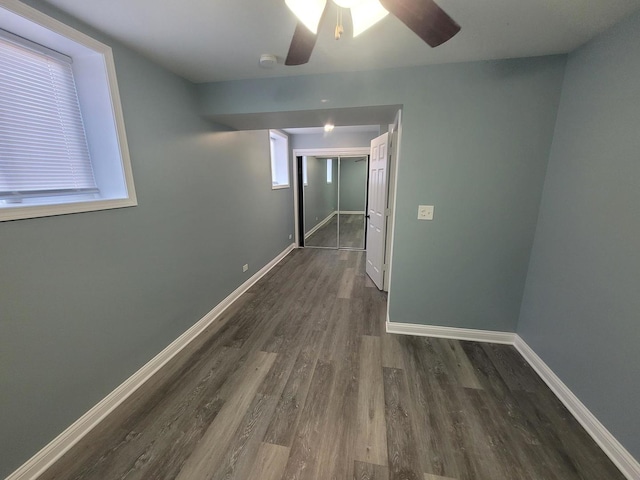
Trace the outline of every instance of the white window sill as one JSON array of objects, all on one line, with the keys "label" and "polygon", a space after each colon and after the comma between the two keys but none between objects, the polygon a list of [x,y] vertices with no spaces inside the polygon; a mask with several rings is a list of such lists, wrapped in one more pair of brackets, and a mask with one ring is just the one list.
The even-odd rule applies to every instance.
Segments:
[{"label": "white window sill", "polygon": [[0,221],[7,221],[41,217],[62,215],[127,207],[137,206],[137,200],[130,198],[123,199],[115,199],[83,201],[79,202],[61,204],[45,205],[13,206],[3,206],[0,210]]},{"label": "white window sill", "polygon": [[291,188],[290,187],[290,185],[286,184],[288,185],[272,185],[272,190],[285,189]]}]

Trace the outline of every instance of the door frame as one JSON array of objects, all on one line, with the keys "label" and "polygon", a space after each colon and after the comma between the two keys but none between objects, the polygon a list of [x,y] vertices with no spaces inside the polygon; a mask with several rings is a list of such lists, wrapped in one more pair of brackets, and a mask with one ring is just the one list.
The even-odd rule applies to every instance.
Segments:
[{"label": "door frame", "polygon": [[294,196],[294,219],[295,245],[300,248],[300,225],[299,218],[300,213],[299,200],[299,178],[297,157],[300,156],[361,156],[368,156],[370,153],[370,147],[345,147],[341,148],[321,148],[299,149],[293,149],[292,164]]},{"label": "door frame", "polygon": [[[388,168],[389,172],[388,185],[388,203],[387,207],[389,212],[387,224],[387,229],[385,245],[385,262],[386,270],[383,282],[384,284],[383,290],[390,293],[390,283],[392,268],[393,251],[394,245],[396,212],[398,184],[398,168],[401,156],[402,134],[402,108],[397,113],[393,124],[390,124],[388,132],[391,144],[389,150],[390,154]],[[390,303],[388,299],[387,304],[387,321],[389,321],[388,308]]]}]

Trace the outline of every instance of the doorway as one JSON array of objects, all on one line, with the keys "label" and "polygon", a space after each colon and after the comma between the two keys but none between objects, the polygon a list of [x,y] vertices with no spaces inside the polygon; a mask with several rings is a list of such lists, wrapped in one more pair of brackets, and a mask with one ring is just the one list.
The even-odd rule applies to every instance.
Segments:
[{"label": "doorway", "polygon": [[366,219],[368,184],[368,167],[369,155],[365,148],[362,152],[316,151],[297,156],[298,186],[298,218],[300,246],[311,248],[321,248],[362,251],[366,249]]},{"label": "doorway", "polygon": [[[392,264],[393,241],[394,237],[398,162],[400,157],[400,149],[402,125],[400,108],[396,113],[393,123],[389,123],[386,135],[386,143],[384,147],[375,149],[374,141],[382,140],[380,136],[366,141],[371,145],[358,147],[310,148],[305,146],[314,143],[339,143],[325,141],[324,137],[294,142],[293,155],[294,226],[295,244],[301,247],[306,247],[365,251],[367,264],[370,268],[367,273],[377,288],[384,291],[390,291]],[[364,246],[357,248],[340,241],[339,230],[344,234],[349,227],[345,224],[352,211],[335,203],[333,207],[325,210],[325,217],[305,212],[305,191],[304,184],[309,182],[307,167],[308,159],[303,162],[303,157],[318,157],[325,162],[329,159],[340,158],[341,162],[353,157],[367,157],[367,194],[368,198],[365,209],[366,228],[364,234]],[[315,233],[311,230],[317,226],[317,231],[326,225],[324,241],[309,241],[309,237]],[[328,169],[338,171],[336,166],[328,167],[325,163],[324,168],[325,176]],[[375,221],[368,221],[372,218],[372,205],[374,210]],[[373,153],[377,149],[376,162],[373,162]],[[360,223],[355,216],[350,222]],[[380,163],[381,159],[386,159],[386,166]]]}]

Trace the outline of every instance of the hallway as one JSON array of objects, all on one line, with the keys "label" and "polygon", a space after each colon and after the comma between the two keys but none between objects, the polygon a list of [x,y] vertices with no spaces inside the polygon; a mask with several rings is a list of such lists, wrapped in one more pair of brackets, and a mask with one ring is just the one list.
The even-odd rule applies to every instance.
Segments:
[{"label": "hallway", "polygon": [[521,357],[511,346],[385,334],[386,294],[378,291],[364,273],[364,252],[298,248],[289,255],[237,301],[195,341],[61,459],[40,479],[288,479],[481,480],[533,480],[624,479],[620,473]]}]

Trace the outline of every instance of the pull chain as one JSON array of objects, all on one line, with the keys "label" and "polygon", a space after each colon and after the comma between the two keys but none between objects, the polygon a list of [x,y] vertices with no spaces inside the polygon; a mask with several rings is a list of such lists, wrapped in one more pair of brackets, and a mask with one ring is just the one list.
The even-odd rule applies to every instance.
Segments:
[{"label": "pull chain", "polygon": [[337,15],[337,19],[335,31],[335,38],[336,40],[340,40],[341,36],[344,31],[342,23],[342,8],[338,6]]}]

